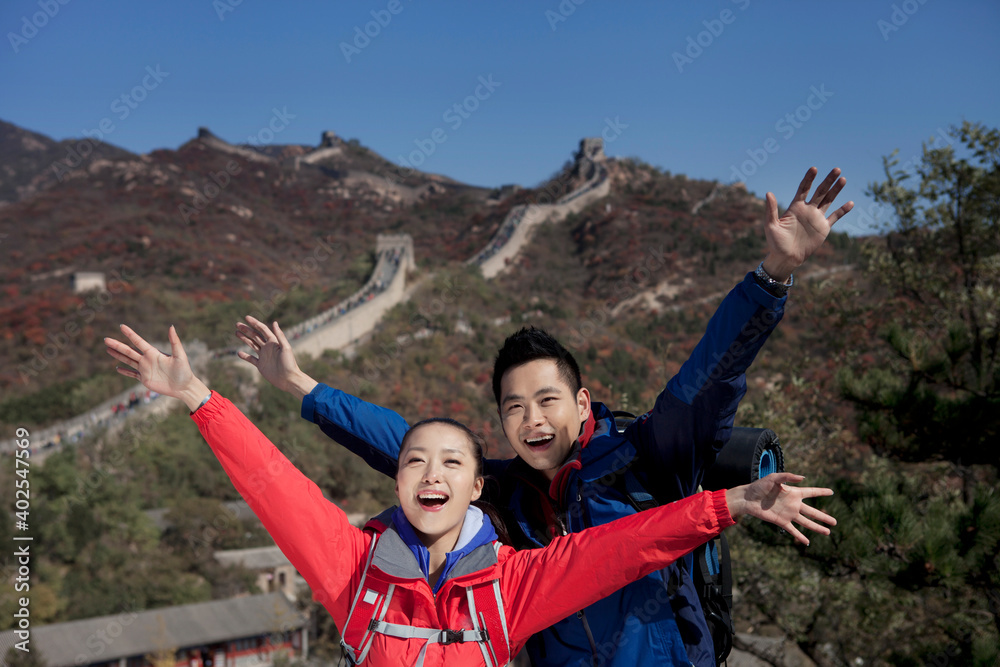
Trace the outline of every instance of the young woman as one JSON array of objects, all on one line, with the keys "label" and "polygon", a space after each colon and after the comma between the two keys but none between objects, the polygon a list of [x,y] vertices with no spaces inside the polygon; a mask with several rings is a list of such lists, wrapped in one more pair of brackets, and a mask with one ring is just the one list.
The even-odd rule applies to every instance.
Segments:
[{"label": "young woman", "polygon": [[552,541],[545,549],[517,551],[498,542],[491,520],[472,504],[482,493],[483,442],[460,423],[445,419],[427,420],[411,427],[402,444],[395,484],[399,507],[388,510],[360,530],[276,449],[238,409],[194,376],[174,327],[169,328],[172,355],[162,354],[124,324],[120,328],[135,348],[106,337],[108,354],[124,364],[117,372],[141,382],[149,389],[182,400],[233,483],[343,632],[345,653],[354,665],[505,665],[532,634],[681,557],[746,514],[777,524],[808,545],[792,522],[827,535],[834,518],[802,502],[806,498],[833,494],[829,489],[788,487],[785,483],[803,478],[783,472],[728,491],[707,492]]}]

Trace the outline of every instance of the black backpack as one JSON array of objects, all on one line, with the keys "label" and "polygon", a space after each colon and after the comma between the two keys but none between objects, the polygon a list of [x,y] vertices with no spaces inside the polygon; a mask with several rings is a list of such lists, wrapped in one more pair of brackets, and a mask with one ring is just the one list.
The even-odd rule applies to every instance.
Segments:
[{"label": "black backpack", "polygon": [[[717,665],[723,664],[730,653],[735,632],[732,619],[732,571],[728,543],[723,533],[693,551],[694,568],[691,574],[714,644]],[[776,435],[772,430],[737,427],[711,467],[706,472],[701,487],[707,490],[717,490],[749,483],[767,474],[784,471],[783,454]],[[629,501],[638,512],[662,504],[644,488],[628,464],[622,475],[615,475],[612,486]],[[614,411],[617,428],[621,432],[637,418],[629,412]],[[680,581],[669,581],[668,592],[672,597]]]}]

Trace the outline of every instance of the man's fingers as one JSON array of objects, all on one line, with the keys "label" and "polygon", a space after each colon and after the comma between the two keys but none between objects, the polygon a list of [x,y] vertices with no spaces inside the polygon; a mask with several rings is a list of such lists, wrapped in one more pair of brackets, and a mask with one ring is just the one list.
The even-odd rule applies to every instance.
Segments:
[{"label": "man's fingers", "polygon": [[844,188],[847,181],[845,177],[840,177],[833,185],[823,198],[819,205],[820,209],[824,210],[829,207]]},{"label": "man's fingers", "polygon": [[287,348],[290,349],[290,345],[285,335],[281,329],[276,319],[273,323],[274,331],[279,343],[281,344],[283,348]]},{"label": "man's fingers", "polygon": [[793,200],[793,201],[805,201],[805,198],[811,188],[813,180],[818,172],[817,167],[810,167],[807,171],[801,182]]},{"label": "man's fingers", "polygon": [[766,223],[771,224],[776,223],[779,219],[778,204],[775,195],[769,191],[766,195],[766,200],[765,204],[766,208]]},{"label": "man's fingers", "polygon": [[236,336],[243,342],[252,349],[259,350],[260,346],[257,342],[249,337],[241,331],[237,331]]},{"label": "man's fingers", "polygon": [[821,206],[821,204],[824,200],[830,189],[839,176],[840,172],[840,168],[836,168],[831,171],[816,189],[813,197],[809,203],[811,205]]},{"label": "man's fingers", "polygon": [[263,342],[269,342],[276,339],[267,325],[253,317],[248,315],[246,319],[253,327],[261,338]]},{"label": "man's fingers", "polygon": [[258,365],[258,358],[243,351],[237,351],[237,356],[241,359],[251,364],[256,368]]},{"label": "man's fingers", "polygon": [[832,227],[834,223],[852,210],[854,206],[854,201],[849,201],[834,212],[828,219]]}]

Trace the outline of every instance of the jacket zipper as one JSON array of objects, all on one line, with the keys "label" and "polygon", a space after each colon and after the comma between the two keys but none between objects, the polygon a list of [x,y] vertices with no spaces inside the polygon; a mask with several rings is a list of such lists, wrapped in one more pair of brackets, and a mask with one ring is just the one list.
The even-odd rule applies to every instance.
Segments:
[{"label": "jacket zipper", "polygon": [[577,612],[577,617],[581,620],[591,648],[592,654],[592,658],[591,662],[594,667],[598,667],[598,657],[596,644],[585,613],[583,609]]},{"label": "jacket zipper", "polygon": [[[591,662],[594,667],[598,667],[598,657],[596,643],[584,610],[579,610],[576,615],[581,621],[591,649],[592,655]],[[567,507],[564,520],[562,513],[557,513],[556,516],[563,534],[568,535],[568,525],[570,521],[570,508]],[[581,495],[578,491],[577,496],[578,503],[582,499]]]}]

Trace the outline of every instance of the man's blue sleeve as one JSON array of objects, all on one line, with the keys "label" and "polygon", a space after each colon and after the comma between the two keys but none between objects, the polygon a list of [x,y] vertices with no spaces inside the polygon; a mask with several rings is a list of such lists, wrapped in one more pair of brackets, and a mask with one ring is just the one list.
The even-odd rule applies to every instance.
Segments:
[{"label": "man's blue sleeve", "polygon": [[706,469],[714,462],[718,452],[730,437],[738,404],[746,392],[745,372],[782,316],[786,297],[776,298],[758,285],[751,272],[731,290],[710,320],[704,335],[688,359],[659,396],[652,410],[635,421],[626,436],[635,444],[649,482],[670,497],[683,497],[694,493]]},{"label": "man's blue sleeve", "polygon": [[317,424],[325,434],[365,460],[371,468],[390,477],[395,477],[400,446],[403,438],[409,427],[406,421],[394,411],[362,400],[344,392],[320,383],[302,400],[301,417]]}]

